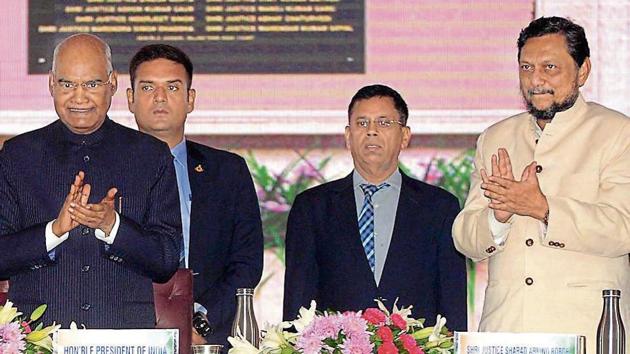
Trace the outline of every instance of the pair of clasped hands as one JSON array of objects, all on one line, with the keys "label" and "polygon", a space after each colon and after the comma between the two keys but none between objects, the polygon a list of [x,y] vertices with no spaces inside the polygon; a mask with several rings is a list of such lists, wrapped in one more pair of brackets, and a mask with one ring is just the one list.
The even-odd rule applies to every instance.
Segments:
[{"label": "pair of clasped hands", "polygon": [[79,171],[70,187],[70,191],[66,197],[57,218],[52,225],[52,230],[55,235],[60,237],[80,225],[95,229],[99,229],[103,231],[105,235],[109,235],[115,223],[116,219],[114,208],[114,199],[117,192],[117,188],[111,188],[100,202],[95,204],[88,204],[91,188],[90,184],[84,183],[85,175],[84,171]]},{"label": "pair of clasped hands", "polygon": [[505,148],[499,148],[497,154],[493,154],[491,158],[491,174],[489,177],[485,169],[480,170],[482,181],[481,188],[485,196],[490,199],[488,207],[494,211],[494,216],[496,220],[502,223],[506,222],[515,214],[523,216],[529,216],[542,221],[544,220],[548,209],[548,205],[547,200],[540,188],[536,170],[537,164],[535,160],[525,167],[522,173],[520,181],[515,180],[509,155]]}]

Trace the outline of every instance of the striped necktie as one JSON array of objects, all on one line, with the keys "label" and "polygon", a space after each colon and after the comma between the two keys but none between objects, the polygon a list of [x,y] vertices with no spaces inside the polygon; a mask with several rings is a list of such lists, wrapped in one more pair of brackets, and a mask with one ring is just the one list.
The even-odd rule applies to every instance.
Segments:
[{"label": "striped necktie", "polygon": [[375,269],[375,251],[374,246],[375,242],[374,229],[374,208],[372,202],[372,196],[381,189],[390,186],[388,183],[384,182],[377,186],[369,184],[359,184],[364,194],[364,203],[358,220],[359,226],[359,230],[361,241],[371,269],[373,273]]}]

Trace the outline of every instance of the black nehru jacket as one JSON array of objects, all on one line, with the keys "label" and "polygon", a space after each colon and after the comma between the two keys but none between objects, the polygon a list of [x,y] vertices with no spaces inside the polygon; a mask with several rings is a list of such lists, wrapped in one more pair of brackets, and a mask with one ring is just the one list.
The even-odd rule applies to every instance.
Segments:
[{"label": "black nehru jacket", "polygon": [[[74,134],[59,120],[43,128],[20,135],[7,141],[0,153],[0,277],[10,277],[9,299],[24,313],[29,313],[39,304],[48,304],[44,319],[46,323],[54,321],[67,328],[72,320],[89,328],[153,328],[155,323],[152,287],[152,281],[165,282],[177,269],[180,251],[181,225],[176,179],[170,152],[167,145],[150,136],[125,127],[107,119],[96,132],[85,135]],[[93,229],[80,226],[72,230],[68,238],[50,253],[45,248],[45,225],[57,217],[74,177],[81,170],[85,172],[85,180],[92,188],[89,203],[98,203],[112,186],[118,188],[115,206],[120,216],[120,224],[114,243],[109,245],[95,238]]]}]

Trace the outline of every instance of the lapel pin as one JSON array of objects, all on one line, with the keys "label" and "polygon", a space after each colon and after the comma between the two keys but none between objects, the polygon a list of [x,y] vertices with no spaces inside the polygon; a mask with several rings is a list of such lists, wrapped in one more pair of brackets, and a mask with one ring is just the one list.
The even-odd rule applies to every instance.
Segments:
[{"label": "lapel pin", "polygon": [[199,173],[204,172],[204,170],[201,164],[198,164],[194,169],[195,171]]}]

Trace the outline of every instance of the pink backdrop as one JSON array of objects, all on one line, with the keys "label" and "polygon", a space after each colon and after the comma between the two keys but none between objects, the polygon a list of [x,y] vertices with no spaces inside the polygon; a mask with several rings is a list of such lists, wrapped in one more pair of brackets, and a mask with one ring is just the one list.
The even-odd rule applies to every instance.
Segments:
[{"label": "pink backdrop", "polygon": [[[424,0],[420,1],[390,0],[368,0],[366,4],[366,74],[270,75],[201,75],[195,77],[195,86],[200,93],[197,110],[292,110],[343,109],[356,89],[368,83],[383,82],[398,88],[413,109],[512,109],[521,106],[516,83],[516,35],[531,20],[534,5],[532,0],[509,0],[492,2]],[[2,1],[0,16],[2,28],[0,34],[0,110],[51,110],[51,101],[46,90],[45,75],[27,75],[28,27],[27,0]],[[113,110],[126,110],[124,96],[119,92],[114,101]],[[121,82],[121,90],[129,86],[126,79]],[[116,68],[123,73],[128,68]]]}]

